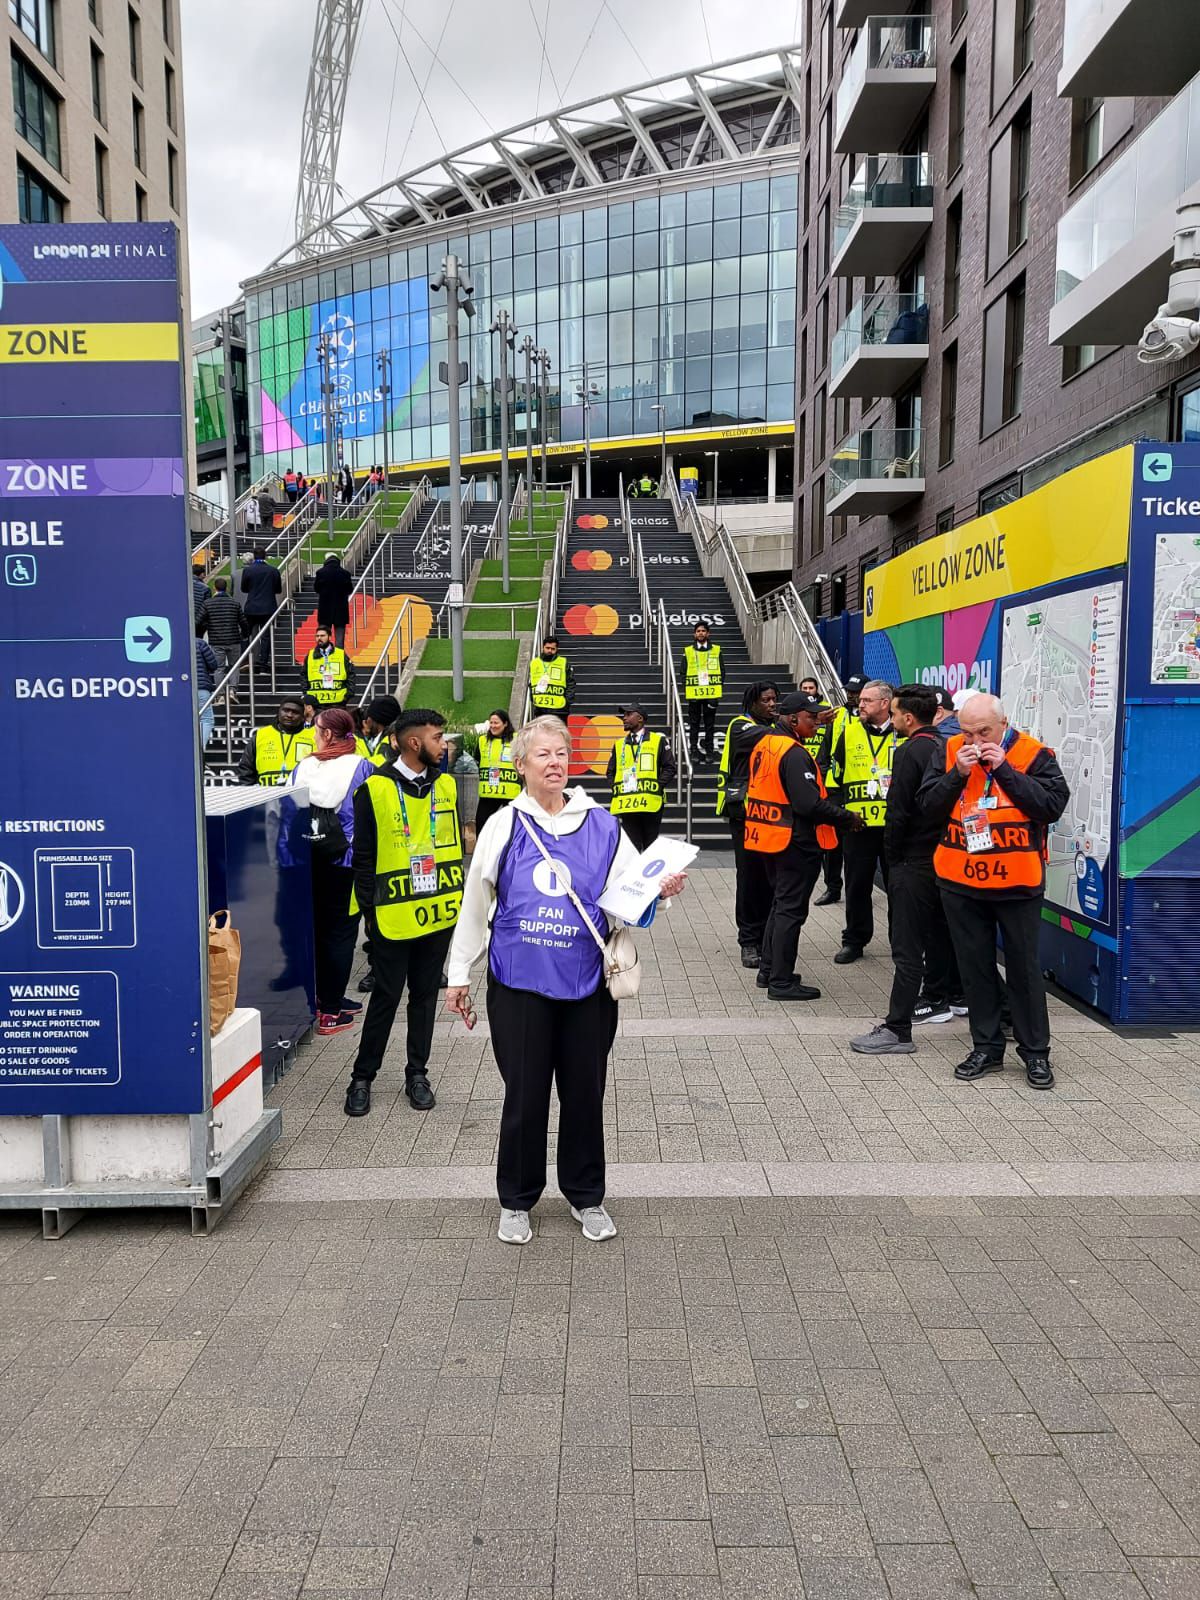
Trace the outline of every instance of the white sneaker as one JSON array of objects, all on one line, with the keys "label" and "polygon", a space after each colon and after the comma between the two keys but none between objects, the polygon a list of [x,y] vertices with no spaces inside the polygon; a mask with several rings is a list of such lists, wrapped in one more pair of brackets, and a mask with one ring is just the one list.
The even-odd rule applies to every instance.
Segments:
[{"label": "white sneaker", "polygon": [[615,1224],[602,1204],[581,1209],[571,1206],[571,1215],[581,1226],[584,1237],[593,1242],[601,1242],[615,1236],[617,1231]]},{"label": "white sneaker", "polygon": [[497,1235],[501,1241],[516,1245],[523,1245],[531,1240],[532,1236],[529,1213],[523,1210],[515,1210],[502,1207]]}]

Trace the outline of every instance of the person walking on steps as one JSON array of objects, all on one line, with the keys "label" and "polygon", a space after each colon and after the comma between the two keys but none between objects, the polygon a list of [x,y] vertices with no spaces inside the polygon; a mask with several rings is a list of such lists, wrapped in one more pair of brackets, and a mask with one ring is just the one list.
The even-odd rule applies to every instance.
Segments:
[{"label": "person walking on steps", "polygon": [[[830,793],[836,798],[836,779],[830,768],[830,757],[833,743],[848,719],[857,716],[860,691],[867,680],[861,675],[852,675],[843,682],[845,704],[834,709],[831,715],[823,713],[821,744],[815,758],[826,779]],[[823,854],[823,892],[814,902],[817,907],[840,903],[843,887],[843,858],[842,843],[839,835],[836,846]]]},{"label": "person walking on steps", "polygon": [[773,682],[762,681],[749,685],[743,696],[743,711],[731,720],[726,730],[718,775],[717,816],[724,815],[729,826],[735,861],[735,919],[742,967],[757,969],[772,899],[772,887],[765,853],[744,849],[745,801],[752,750],[762,737],[773,731],[779,689]]},{"label": "person walking on steps", "polygon": [[313,586],[318,598],[317,614],[319,624],[326,627],[334,644],[344,647],[350,616],[350,599],[355,581],[351,573],[346,570],[336,553],[330,553],[314,577]]},{"label": "person walking on steps", "polygon": [[1024,1062],[1029,1086],[1042,1091],[1053,1087],[1048,1010],[1039,944],[1044,895],[1047,829],[1065,813],[1071,792],[1052,750],[1010,726],[1000,699],[977,692],[959,706],[961,732],[944,743],[944,765],[933,764],[918,794],[920,807],[943,830],[934,853],[934,866],[966,996],[973,1049],[954,1069],[959,1081],[972,1081],[1004,1067],[1003,995],[996,964],[997,933],[1003,937],[1005,971],[1018,1057]]},{"label": "person walking on steps", "polygon": [[573,669],[566,659],[560,655],[557,637],[551,633],[544,638],[540,655],[530,663],[530,701],[534,715],[552,714],[567,722],[575,695],[575,682]]},{"label": "person walking on steps", "polygon": [[267,666],[271,634],[268,626],[277,608],[282,590],[282,578],[278,568],[267,562],[265,546],[255,547],[252,561],[242,569],[240,584],[248,633],[252,639],[258,637],[259,643],[255,658],[260,669]]},{"label": "person walking on steps", "polygon": [[[479,834],[449,960],[446,1007],[472,1028],[476,1019],[469,986],[472,966],[487,951],[487,1007],[491,1045],[504,1086],[497,1172],[499,1239],[520,1246],[532,1239],[530,1214],[545,1188],[548,1120],[552,1085],[557,1089],[560,1111],[557,1145],[557,1183],[587,1241],[612,1239],[617,1229],[605,1206],[606,1174],[603,1109],[609,1057],[617,1026],[617,1004],[606,985],[600,947],[610,927],[597,902],[606,889],[637,860],[637,852],[612,815],[598,806],[581,787],[565,792],[571,756],[570,734],[560,719],[543,715],[524,725],[514,740],[514,758],[525,790],[493,817]],[[682,893],[686,874],[663,878],[659,899]],[[649,926],[658,904],[653,901],[638,925]]]},{"label": "person walking on steps", "polygon": [[874,934],[873,891],[877,869],[887,889],[888,867],[884,852],[884,830],[893,759],[899,739],[890,717],[892,686],[881,680],[871,680],[864,685],[859,696],[859,716],[844,719],[831,747],[831,769],[837,780],[837,798],[847,809],[861,816],[865,826],[842,839],[846,897],[846,915],[841,947],[834,957],[835,964],[847,964],[859,960]]},{"label": "person walking on steps", "polygon": [[[695,625],[692,644],[684,648],[682,663],[685,685],[684,695],[687,706],[690,744],[693,759],[707,763],[715,756],[715,728],[717,708],[722,695],[722,651],[720,645],[710,643],[708,624],[700,622]],[[703,720],[704,746],[700,745],[700,729]]]},{"label": "person walking on steps", "polygon": [[435,710],[409,709],[388,730],[394,756],[365,780],[355,794],[353,863],[356,896],[369,932],[374,983],[344,1105],[348,1117],[368,1115],[373,1083],[381,1067],[399,1005],[407,988],[407,1045],[404,1091],[413,1109],[427,1112],[437,1103],[427,1076],[442,972],[462,900],[464,855],[455,779],[437,770],[445,753],[445,718]]},{"label": "person walking on steps", "polygon": [[242,651],[247,625],[238,601],[228,590],[228,578],[221,576],[214,580],[214,592],[206,602],[201,612],[200,623],[209,642],[221,663],[222,671],[229,677],[230,699],[234,698],[239,674],[232,671]]},{"label": "person walking on steps", "polygon": [[521,783],[513,758],[513,742],[516,733],[506,710],[497,709],[489,715],[486,732],[481,735],[479,746],[479,786],[475,822],[476,838],[491,815],[514,799],[520,793]]},{"label": "person walking on steps", "polygon": [[932,1013],[949,1015],[958,980],[932,858],[941,833],[941,822],[928,817],[918,806],[918,791],[931,770],[940,775],[944,770],[944,743],[933,725],[938,701],[932,687],[910,684],[896,690],[891,703],[892,723],[903,742],[895,753],[887,802],[883,844],[888,867],[889,934],[895,970],[886,1018],[867,1033],[850,1040],[851,1049],[860,1054],[911,1054],[915,1049],[911,1034],[923,986]]},{"label": "person walking on steps", "polygon": [[784,696],[777,706],[776,730],[758,739],[752,750],[745,806],[745,849],[764,855],[773,888],[773,900],[763,940],[757,983],[776,1001],[806,1001],[820,998],[820,989],[802,983],[795,969],[799,937],[808,914],[810,897],[821,871],[821,851],[829,846],[829,833],[835,824],[854,830],[863,827],[862,818],[840,808],[827,797],[822,775],[803,744],[813,734],[820,705],[814,697],[797,693]]},{"label": "person walking on steps", "polygon": [[307,654],[302,672],[302,685],[305,691],[321,705],[341,705],[355,696],[356,668],[344,649],[333,644],[330,629],[322,624],[317,626],[313,648]]},{"label": "person walking on steps", "polygon": [[646,710],[636,701],[617,708],[623,719],[624,735],[614,743],[607,765],[606,777],[613,790],[609,810],[617,817],[623,830],[640,853],[658,838],[661,827],[665,785],[676,776],[677,766],[666,735],[648,731]]}]

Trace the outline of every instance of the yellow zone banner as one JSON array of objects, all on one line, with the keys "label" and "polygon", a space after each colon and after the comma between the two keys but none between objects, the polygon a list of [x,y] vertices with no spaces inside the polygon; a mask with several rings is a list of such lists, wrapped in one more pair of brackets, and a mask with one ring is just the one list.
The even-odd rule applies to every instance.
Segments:
[{"label": "yellow zone banner", "polygon": [[1129,445],[1073,469],[1014,502],[951,531],[926,540],[867,573],[864,598],[864,631],[870,632],[1035,589],[1093,571],[1124,564],[1128,557],[1134,451]]},{"label": "yellow zone banner", "polygon": [[0,324],[0,364],[40,364],[114,362],[177,362],[180,358],[179,328],[175,322],[121,322],[89,324],[42,322],[25,324]]},{"label": "yellow zone banner", "polygon": [[[667,445],[678,444],[753,441],[774,437],[791,436],[795,431],[793,422],[781,423],[734,425],[722,428],[684,430],[666,433]],[[635,451],[654,452],[661,448],[662,434],[657,433],[594,439],[591,446],[592,454]],[[583,457],[585,449],[584,440],[549,443],[546,450],[547,458]],[[449,458],[431,458],[407,463],[397,467],[398,471],[424,472],[445,469]],[[500,463],[499,451],[464,453],[461,463],[467,467]],[[525,459],[524,442],[510,446],[510,461],[519,463]],[[535,465],[541,454],[541,447],[536,441],[533,450]]]}]

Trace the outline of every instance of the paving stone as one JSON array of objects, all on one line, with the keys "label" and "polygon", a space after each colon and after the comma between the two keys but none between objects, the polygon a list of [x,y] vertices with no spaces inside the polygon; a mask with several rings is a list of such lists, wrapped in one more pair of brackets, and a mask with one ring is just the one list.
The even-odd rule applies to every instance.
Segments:
[{"label": "paving stone", "polygon": [[719,1569],[724,1595],[737,1596],[739,1600],[792,1600],[803,1591],[795,1551],[779,1549],[720,1549],[718,1553]]},{"label": "paving stone", "polygon": [[718,1569],[713,1533],[705,1521],[639,1520],[636,1529],[636,1558],[639,1577],[660,1576],[716,1576]]}]

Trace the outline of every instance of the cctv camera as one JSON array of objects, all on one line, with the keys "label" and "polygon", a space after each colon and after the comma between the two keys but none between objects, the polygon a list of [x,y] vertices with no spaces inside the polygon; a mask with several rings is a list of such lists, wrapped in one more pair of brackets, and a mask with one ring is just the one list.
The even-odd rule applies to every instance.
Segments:
[{"label": "cctv camera", "polygon": [[815,578],[815,582],[820,583],[826,582],[830,580],[830,575],[827,573],[818,573]]},{"label": "cctv camera", "polygon": [[1145,365],[1183,359],[1200,347],[1200,322],[1191,317],[1170,315],[1168,306],[1162,306],[1157,316],[1145,327],[1138,349],[1138,360]]},{"label": "cctv camera", "polygon": [[438,292],[445,287],[445,275],[442,271],[438,276],[430,280],[430,288]]},{"label": "cctv camera", "polygon": [[1149,364],[1183,359],[1200,347],[1200,323],[1195,318],[1200,309],[1200,203],[1188,202],[1178,206],[1173,246],[1173,261],[1167,298],[1145,330],[1139,345],[1138,361]]}]

